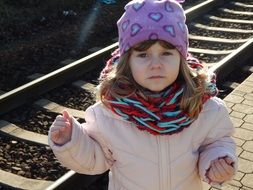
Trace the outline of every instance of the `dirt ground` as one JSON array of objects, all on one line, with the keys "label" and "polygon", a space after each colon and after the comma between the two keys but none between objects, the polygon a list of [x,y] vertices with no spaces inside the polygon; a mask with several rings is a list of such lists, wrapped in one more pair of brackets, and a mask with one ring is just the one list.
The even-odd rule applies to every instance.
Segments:
[{"label": "dirt ground", "polygon": [[[7,92],[27,82],[27,77],[35,73],[46,74],[62,67],[61,62],[68,59],[75,60],[82,58],[91,53],[91,49],[95,52],[98,48],[102,48],[113,43],[117,40],[117,30],[116,23],[122,14],[125,5],[130,0],[115,0],[115,4],[108,4],[102,3],[102,0],[46,0],[42,1],[38,0],[1,0],[0,5],[0,90]],[[189,5],[193,2],[189,0],[184,4]]]},{"label": "dirt ground", "polygon": [[[95,47],[104,47],[112,43],[112,39],[117,37],[116,23],[123,12],[124,5],[129,1],[125,0],[117,1],[115,4],[108,5],[94,0],[77,1],[65,0],[56,0],[52,1],[48,0],[43,1],[35,0],[21,0],[17,1],[11,0],[2,0],[0,3],[0,52],[0,83],[9,83],[8,76],[12,76],[11,84],[9,84],[10,88],[14,88],[24,83],[20,78],[37,72],[45,74],[58,68],[60,62],[69,59],[79,59],[89,54],[88,49]],[[0,88],[6,91],[11,89]]]}]

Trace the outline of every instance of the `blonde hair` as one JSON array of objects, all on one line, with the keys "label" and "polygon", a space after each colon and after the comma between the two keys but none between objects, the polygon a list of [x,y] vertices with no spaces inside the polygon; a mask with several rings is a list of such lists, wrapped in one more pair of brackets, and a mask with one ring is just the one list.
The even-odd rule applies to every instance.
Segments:
[{"label": "blonde hair", "polygon": [[[112,97],[116,98],[127,97],[132,95],[137,92],[141,94],[145,97],[144,88],[137,84],[132,76],[130,67],[129,60],[132,50],[141,51],[148,49],[148,48],[158,41],[153,40],[149,40],[138,44],[134,46],[127,52],[121,56],[119,61],[108,74],[100,83],[97,95],[98,100],[101,100],[105,106],[109,107],[109,104],[107,103],[108,97]],[[197,118],[202,108],[202,98],[205,92],[205,82],[207,74],[198,72],[190,67],[182,55],[181,57],[179,74],[176,81],[180,82],[185,83],[184,91],[180,103],[180,107],[184,112],[188,114],[190,118]],[[166,48],[171,49],[175,49],[175,47],[168,43],[164,41],[159,40],[160,45]]]}]

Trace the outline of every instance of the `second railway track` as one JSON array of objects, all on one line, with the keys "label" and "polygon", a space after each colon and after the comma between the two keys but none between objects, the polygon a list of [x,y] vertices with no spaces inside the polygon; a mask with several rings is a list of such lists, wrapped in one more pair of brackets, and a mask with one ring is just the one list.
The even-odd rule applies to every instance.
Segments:
[{"label": "second railway track", "polygon": [[[74,182],[76,189],[87,189],[90,184],[99,178],[105,180],[101,182],[101,189],[103,189],[102,185],[106,184],[106,175],[91,176],[81,175],[62,167],[56,160],[50,149],[47,145],[47,132],[56,115],[60,113],[64,109],[68,109],[71,114],[81,121],[83,121],[83,111],[94,102],[93,93],[97,81],[96,80],[105,60],[109,57],[111,52],[117,47],[117,43],[107,47],[84,58],[71,63],[53,72],[40,77],[24,85],[10,91],[0,96],[0,129],[1,133],[0,138],[1,143],[0,162],[0,182],[2,189],[13,189],[17,188],[24,189],[70,189]],[[189,52],[206,63],[209,69],[217,73],[218,77],[218,83],[220,84],[227,80],[227,76],[236,69],[243,68],[243,64],[252,58],[253,40],[253,0],[228,2],[219,0],[208,0],[186,10],[188,26],[190,34],[189,38],[190,42]]]}]

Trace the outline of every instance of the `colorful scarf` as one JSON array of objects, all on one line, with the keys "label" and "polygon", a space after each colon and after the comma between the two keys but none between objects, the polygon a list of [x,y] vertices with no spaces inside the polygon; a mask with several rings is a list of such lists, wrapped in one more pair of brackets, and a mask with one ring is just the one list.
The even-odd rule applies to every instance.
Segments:
[{"label": "colorful scarf", "polygon": [[173,85],[164,90],[158,94],[149,94],[147,101],[140,95],[136,94],[132,96],[125,98],[120,98],[112,99],[108,101],[110,103],[112,111],[126,120],[131,122],[135,124],[141,130],[145,130],[154,135],[167,134],[172,134],[180,131],[184,128],[188,126],[194,121],[188,117],[188,115],[181,110],[179,104],[183,91],[183,86],[174,83]]}]

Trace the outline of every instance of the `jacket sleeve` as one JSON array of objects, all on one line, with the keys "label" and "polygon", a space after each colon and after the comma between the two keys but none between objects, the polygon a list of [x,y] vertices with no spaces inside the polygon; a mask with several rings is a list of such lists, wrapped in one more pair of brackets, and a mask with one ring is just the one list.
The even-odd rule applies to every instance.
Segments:
[{"label": "jacket sleeve", "polygon": [[[86,123],[81,125],[77,120],[73,118],[72,121],[73,126],[72,131],[71,140],[65,144],[61,146],[58,145],[49,139],[49,144],[53,151],[56,157],[61,163],[64,166],[79,173],[90,174],[88,175],[98,174],[102,173],[108,170],[113,164],[113,160],[111,152],[104,141],[102,136],[99,131],[96,121],[95,114],[91,107],[86,110],[85,117]],[[90,130],[91,136],[89,133]],[[50,136],[50,130],[49,133]]]},{"label": "jacket sleeve", "polygon": [[[234,174],[235,173],[236,173],[237,168],[237,164],[236,145],[234,141],[231,137],[234,131],[234,128],[232,123],[229,117],[229,114],[226,107],[224,102],[221,100],[216,100],[218,104],[218,109],[213,120],[205,121],[207,122],[211,122],[206,125],[211,125],[210,129],[208,132],[206,137],[199,148],[200,154],[198,166],[199,166],[199,172],[201,177],[204,181],[209,182],[209,181],[206,176],[206,173],[210,166],[212,160],[213,160],[227,156],[231,158],[233,161],[233,166],[235,170]],[[217,187],[221,187],[224,183],[220,184],[215,183],[211,181],[210,185]]]}]

